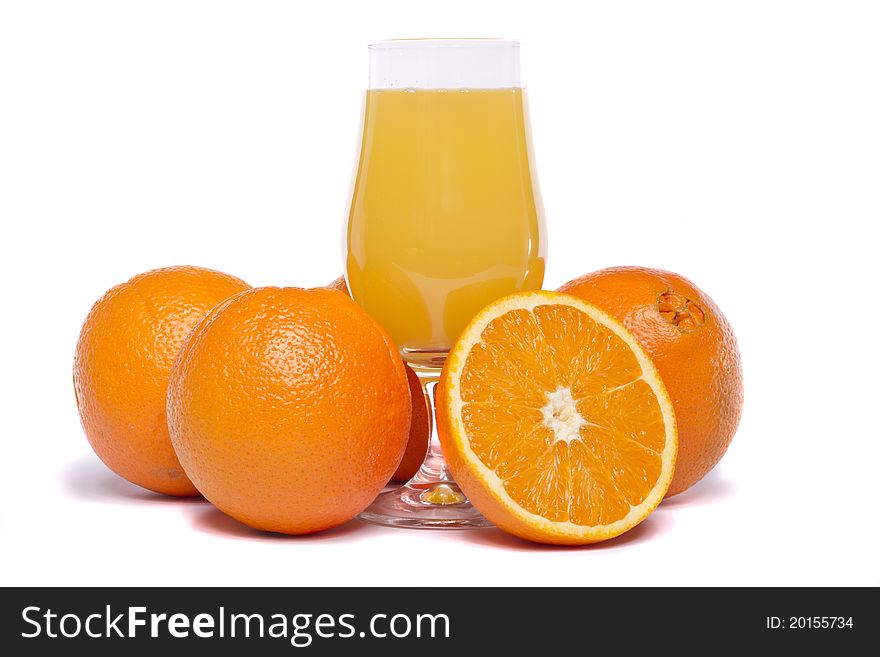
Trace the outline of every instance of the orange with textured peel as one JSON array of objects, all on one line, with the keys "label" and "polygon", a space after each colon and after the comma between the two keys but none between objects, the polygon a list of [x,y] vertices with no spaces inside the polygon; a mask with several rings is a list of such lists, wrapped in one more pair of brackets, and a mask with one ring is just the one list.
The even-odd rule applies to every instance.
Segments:
[{"label": "orange with textured peel", "polygon": [[410,367],[406,365],[406,371],[412,403],[412,416],[407,446],[402,459],[392,479],[399,482],[405,482],[414,476],[419,469],[426,455],[431,428],[431,419],[428,412],[428,401],[424,393],[418,377]]},{"label": "orange with textured peel", "polygon": [[[418,471],[424,459],[427,449],[431,428],[427,403],[420,381],[413,370],[407,365],[407,375],[412,401],[412,418],[409,439],[406,450],[400,464],[392,477],[393,481],[406,482]],[[344,276],[340,276],[326,287],[335,290],[350,296]]]},{"label": "orange with textured peel", "polygon": [[675,273],[638,267],[615,267],[589,274],[564,284],[560,290],[594,304],[614,316],[635,335],[660,372],[672,400],[678,424],[679,446],[675,476],[666,496],[672,496],[690,488],[709,472],[722,458],[736,433],[743,407],[743,378],[741,361],[736,340],[730,324],[712,299],[687,279]]},{"label": "orange with textured peel", "polygon": [[223,512],[254,528],[289,534],[311,533],[336,526],[354,517],[373,500],[393,474],[402,458],[409,434],[411,403],[405,368],[397,350],[383,329],[348,297],[327,289],[257,288],[234,296],[213,310],[192,333],[175,363],[168,388],[168,417],[170,436],[184,469],[201,493]]},{"label": "orange with textured peel", "polygon": [[172,495],[194,495],[198,492],[186,476],[171,445],[166,424],[165,403],[168,379],[174,360],[191,329],[217,304],[250,286],[235,277],[204,268],[185,266],[153,270],[139,275],[111,289],[93,306],[84,323],[76,347],[74,367],[74,385],[77,405],[84,430],[93,450],[109,468],[132,483],[157,492]]},{"label": "orange with textured peel", "polygon": [[522,538],[552,544],[585,544],[612,538],[640,523],[661,501],[673,476],[677,441],[673,408],[656,368],[630,332],[608,314],[570,295],[540,291],[512,294],[489,305],[475,317],[456,342],[444,366],[438,393],[438,430],[451,473],[475,507],[498,527]]}]

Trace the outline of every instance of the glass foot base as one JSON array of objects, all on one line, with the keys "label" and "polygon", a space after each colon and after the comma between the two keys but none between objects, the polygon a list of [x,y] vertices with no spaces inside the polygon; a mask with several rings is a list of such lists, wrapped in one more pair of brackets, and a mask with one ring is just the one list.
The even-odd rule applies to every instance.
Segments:
[{"label": "glass foot base", "polygon": [[409,483],[397,489],[382,493],[376,499],[359,517],[367,522],[387,526],[422,529],[456,529],[483,528],[493,526],[471,504],[453,481],[443,481],[431,483]]}]

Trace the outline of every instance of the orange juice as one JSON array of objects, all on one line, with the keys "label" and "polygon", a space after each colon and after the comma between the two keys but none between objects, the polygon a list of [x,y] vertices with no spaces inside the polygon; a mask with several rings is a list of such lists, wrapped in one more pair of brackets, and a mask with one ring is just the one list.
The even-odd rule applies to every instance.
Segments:
[{"label": "orange juice", "polygon": [[516,291],[540,288],[543,281],[545,244],[543,215],[533,167],[523,90],[517,89],[431,89],[371,90],[367,92],[360,158],[348,223],[346,276],[353,297],[387,330],[406,359],[435,367],[471,318],[490,301]]}]

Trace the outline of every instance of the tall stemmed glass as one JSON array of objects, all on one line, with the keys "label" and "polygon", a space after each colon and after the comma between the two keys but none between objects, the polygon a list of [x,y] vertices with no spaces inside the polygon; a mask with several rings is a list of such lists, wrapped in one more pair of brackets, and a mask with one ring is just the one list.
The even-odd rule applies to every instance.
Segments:
[{"label": "tall stemmed glass", "polygon": [[[486,304],[506,294],[541,287],[545,265],[545,233],[543,215],[533,164],[525,95],[519,79],[519,42],[493,39],[427,39],[390,41],[370,45],[370,84],[366,95],[360,156],[346,232],[346,279],[353,298],[387,330],[406,361],[419,375],[432,420],[434,411],[434,389],[448,350],[470,319]],[[360,517],[379,524],[426,528],[486,527],[489,523],[472,507],[448,473],[433,423],[429,450],[420,471],[405,486],[381,494]]]}]

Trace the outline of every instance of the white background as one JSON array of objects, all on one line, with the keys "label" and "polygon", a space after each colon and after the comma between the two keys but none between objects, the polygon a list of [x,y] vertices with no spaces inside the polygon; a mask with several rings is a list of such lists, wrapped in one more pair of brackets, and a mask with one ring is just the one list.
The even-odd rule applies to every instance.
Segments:
[{"label": "white background", "polygon": [[[45,2],[34,0],[0,4],[0,204],[2,288],[0,584],[220,585],[441,584],[880,584],[878,319],[877,224],[880,206],[880,11],[871,2],[456,2],[188,2]],[[618,540],[585,549],[556,549],[527,544],[492,530],[446,533],[383,529],[356,522],[307,539],[259,535],[201,502],[169,500],[130,485],[109,472],[92,453],[78,423],[71,381],[73,348],[88,308],[106,289],[144,270],[174,264],[196,264],[228,271],[255,285],[321,286],[341,274],[341,228],[354,164],[369,41],[405,36],[500,36],[522,39],[538,166],[549,231],[548,289],[604,265],[637,264],[680,271],[715,297],[741,341],[747,398],[741,427],[725,460],[709,477]]]}]

